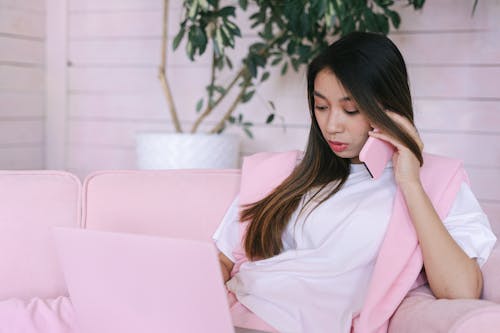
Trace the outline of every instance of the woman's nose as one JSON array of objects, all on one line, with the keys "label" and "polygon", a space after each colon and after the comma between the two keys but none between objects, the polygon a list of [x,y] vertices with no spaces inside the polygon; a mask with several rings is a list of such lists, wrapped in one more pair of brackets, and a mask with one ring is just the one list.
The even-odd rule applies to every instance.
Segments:
[{"label": "woman's nose", "polygon": [[344,124],[342,115],[342,111],[336,110],[332,110],[329,115],[327,125],[327,131],[331,133],[335,133],[342,132],[344,127]]}]

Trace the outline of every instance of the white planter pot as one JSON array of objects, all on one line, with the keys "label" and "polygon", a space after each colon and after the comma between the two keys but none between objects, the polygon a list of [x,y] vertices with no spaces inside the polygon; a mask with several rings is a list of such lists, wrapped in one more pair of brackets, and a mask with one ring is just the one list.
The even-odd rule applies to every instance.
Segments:
[{"label": "white planter pot", "polygon": [[137,165],[139,169],[211,169],[238,168],[239,150],[239,136],[232,134],[186,134],[151,132],[137,133],[136,139]]}]

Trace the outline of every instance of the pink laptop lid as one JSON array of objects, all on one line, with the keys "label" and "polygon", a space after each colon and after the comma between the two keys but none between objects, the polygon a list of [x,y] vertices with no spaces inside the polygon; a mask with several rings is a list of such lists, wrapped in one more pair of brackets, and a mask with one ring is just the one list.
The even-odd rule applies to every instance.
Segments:
[{"label": "pink laptop lid", "polygon": [[212,243],[188,240],[70,228],[54,228],[56,244],[71,300],[75,309],[79,327],[82,333],[118,332],[122,333],[153,332],[197,333],[204,332],[230,333],[234,331],[231,321],[225,290],[215,248]]}]

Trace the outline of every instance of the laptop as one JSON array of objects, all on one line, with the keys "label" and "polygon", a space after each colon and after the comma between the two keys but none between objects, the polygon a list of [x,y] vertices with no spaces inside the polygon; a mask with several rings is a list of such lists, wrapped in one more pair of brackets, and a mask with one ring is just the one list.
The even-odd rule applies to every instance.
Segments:
[{"label": "laptop", "polygon": [[78,324],[81,333],[129,333],[146,332],[198,333],[203,332],[234,333],[225,289],[215,247],[211,242],[190,240],[72,228],[54,228],[54,234],[57,250]]}]

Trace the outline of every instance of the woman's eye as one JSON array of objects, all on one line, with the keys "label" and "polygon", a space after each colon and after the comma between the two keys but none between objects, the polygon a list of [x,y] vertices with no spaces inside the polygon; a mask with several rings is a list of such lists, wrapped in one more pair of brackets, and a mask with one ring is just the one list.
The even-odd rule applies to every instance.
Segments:
[{"label": "woman's eye", "polygon": [[348,114],[353,115],[359,113],[359,110],[343,110]]},{"label": "woman's eye", "polygon": [[327,106],[317,105],[316,104],[315,109],[319,111],[323,111],[327,109],[328,108]]}]

